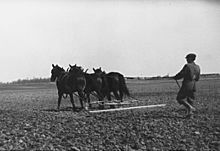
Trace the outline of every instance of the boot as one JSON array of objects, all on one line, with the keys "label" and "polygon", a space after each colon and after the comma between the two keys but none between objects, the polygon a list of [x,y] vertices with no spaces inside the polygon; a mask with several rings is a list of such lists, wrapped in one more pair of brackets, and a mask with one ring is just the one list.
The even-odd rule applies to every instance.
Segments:
[{"label": "boot", "polygon": [[186,117],[190,117],[193,113],[192,111],[196,109],[190,105],[187,101],[183,101],[183,105],[185,106],[187,111],[186,112]]},{"label": "boot", "polygon": [[193,106],[193,102],[194,102],[191,98],[187,98],[187,101],[190,106],[190,108],[194,113],[196,110],[197,109]]}]

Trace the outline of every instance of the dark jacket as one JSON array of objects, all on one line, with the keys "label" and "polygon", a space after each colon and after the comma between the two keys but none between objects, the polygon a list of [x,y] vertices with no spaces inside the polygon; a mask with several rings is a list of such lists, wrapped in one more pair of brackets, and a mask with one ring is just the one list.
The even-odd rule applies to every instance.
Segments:
[{"label": "dark jacket", "polygon": [[193,62],[192,63],[188,63],[185,65],[184,66],[181,71],[174,76],[175,81],[176,80],[181,79],[183,78],[182,87],[181,89],[188,91],[196,91],[196,81],[198,81],[200,77],[200,67]]}]

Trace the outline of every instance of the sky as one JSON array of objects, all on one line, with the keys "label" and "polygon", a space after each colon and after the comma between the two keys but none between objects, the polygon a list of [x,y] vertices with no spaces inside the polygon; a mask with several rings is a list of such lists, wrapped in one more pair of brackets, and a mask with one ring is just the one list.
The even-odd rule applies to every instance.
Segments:
[{"label": "sky", "polygon": [[200,65],[202,73],[220,73],[220,1],[210,0],[117,0],[20,0],[0,0],[0,67],[1,71],[0,78],[0,82],[10,82],[18,79],[35,78],[49,78],[51,75],[52,64],[58,64],[66,69],[71,64],[77,64],[93,73],[92,69],[100,67],[107,72],[116,71],[121,73],[126,76],[145,77],[171,75],[175,75],[183,66],[186,62],[185,57],[188,53],[193,52],[197,54],[196,63]]}]

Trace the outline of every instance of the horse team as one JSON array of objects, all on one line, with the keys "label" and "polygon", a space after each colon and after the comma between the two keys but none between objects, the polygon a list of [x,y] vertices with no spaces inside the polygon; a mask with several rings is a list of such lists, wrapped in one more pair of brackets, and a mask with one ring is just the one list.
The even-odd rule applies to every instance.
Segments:
[{"label": "horse team", "polygon": [[76,109],[73,98],[73,94],[77,92],[80,100],[81,108],[83,109],[84,107],[83,102],[88,102],[89,106],[90,109],[91,107],[90,96],[92,94],[96,96],[101,103],[100,108],[104,108],[104,103],[103,101],[106,96],[109,101],[111,100],[111,93],[113,93],[115,98],[118,100],[122,101],[124,95],[130,96],[129,91],[126,85],[125,79],[123,75],[117,72],[113,72],[105,73],[105,71],[102,71],[101,67],[97,69],[93,69],[94,73],[87,73],[87,71],[84,71],[82,67],[81,66],[73,65],[69,65],[69,67],[67,71],[66,71],[61,67],[57,65],[52,64],[51,77],[51,82],[52,82],[56,81],[56,85],[58,90],[58,104],[57,109],[59,110],[62,97],[70,95],[70,100],[72,104],[73,110],[75,110]]}]

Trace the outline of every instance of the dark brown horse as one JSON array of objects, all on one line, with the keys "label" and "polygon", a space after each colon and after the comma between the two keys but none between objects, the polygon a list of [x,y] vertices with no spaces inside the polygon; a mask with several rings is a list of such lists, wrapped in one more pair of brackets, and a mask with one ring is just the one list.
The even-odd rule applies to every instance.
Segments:
[{"label": "dark brown horse", "polygon": [[126,85],[124,76],[120,73],[116,72],[110,72],[106,74],[106,73],[99,68],[99,69],[94,70],[96,74],[98,74],[102,76],[103,81],[102,90],[102,94],[107,97],[110,102],[111,98],[111,93],[112,91],[114,95],[117,100],[119,100],[123,101],[123,96],[125,95],[130,96],[129,90],[128,89]]},{"label": "dark brown horse", "polygon": [[[102,92],[101,94],[102,86],[102,78],[100,74],[92,73],[90,74],[85,72],[88,72],[86,71],[85,70],[84,74],[86,81],[86,86],[84,90],[85,93],[87,97],[89,105],[89,107],[91,107],[90,96],[90,95],[92,92],[96,92],[96,96],[95,94],[92,95],[95,95],[99,100],[100,101],[104,100],[102,99],[104,98]],[[69,64],[70,68],[69,72],[72,72],[73,69],[77,67],[76,65],[72,66],[70,65]],[[93,67],[93,69],[95,73],[95,69]]]},{"label": "dark brown horse", "polygon": [[58,104],[57,108],[59,111],[61,100],[64,94],[70,95],[70,100],[72,104],[73,108],[74,111],[75,107],[75,106],[73,98],[73,93],[77,91],[80,99],[81,106],[83,109],[83,101],[85,100],[84,91],[86,85],[86,81],[82,71],[77,68],[76,70],[75,68],[71,71],[73,72],[67,72],[62,68],[57,65],[56,66],[52,64],[53,69],[51,71],[51,82],[54,82],[56,79],[56,84],[58,91]]}]

